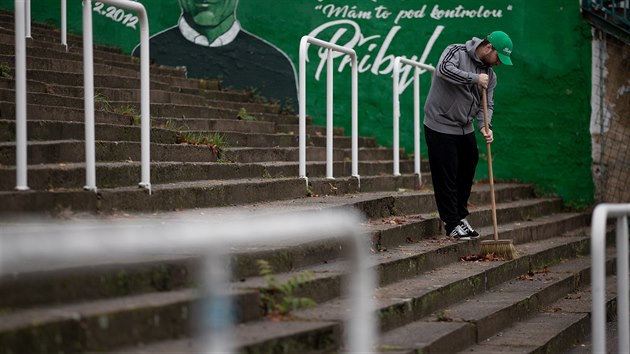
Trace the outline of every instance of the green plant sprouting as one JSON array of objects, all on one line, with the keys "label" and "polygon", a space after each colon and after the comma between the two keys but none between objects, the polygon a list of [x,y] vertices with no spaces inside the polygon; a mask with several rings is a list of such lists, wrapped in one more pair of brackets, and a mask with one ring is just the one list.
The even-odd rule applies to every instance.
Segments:
[{"label": "green plant sprouting", "polygon": [[249,94],[252,101],[256,103],[268,103],[269,101],[266,97],[262,96],[258,88],[256,87],[247,87],[245,91]]},{"label": "green plant sprouting", "polygon": [[266,261],[261,259],[256,261],[260,274],[266,279],[266,288],[261,290],[261,306],[267,316],[287,316],[293,311],[311,308],[316,306],[316,302],[307,297],[300,297],[295,295],[295,291],[302,287],[302,285],[313,279],[315,275],[311,272],[305,271],[295,275],[284,283],[279,282],[274,273],[272,266]]},{"label": "green plant sprouting", "polygon": [[279,113],[281,114],[294,115],[296,114],[294,107],[294,103],[292,99],[290,98],[286,98],[284,102],[281,104]]},{"label": "green plant sprouting", "polygon": [[195,145],[204,145],[213,146],[217,148],[222,150],[226,148],[227,144],[223,135],[219,133],[206,133],[185,132],[178,134],[178,143],[185,143]]},{"label": "green plant sprouting", "polygon": [[109,101],[110,101],[108,97],[102,93],[100,92],[96,92],[94,98],[95,105],[96,105],[100,106],[96,108],[98,110],[108,112],[112,112],[113,110]]},{"label": "green plant sprouting", "polygon": [[94,98],[95,106],[98,105],[95,109],[106,112],[118,114],[129,117],[131,120],[131,124],[135,125],[139,125],[141,123],[141,119],[140,115],[136,109],[133,105],[127,105],[123,107],[112,107],[110,100],[107,96],[100,92],[96,92]]},{"label": "green plant sprouting", "polygon": [[141,118],[135,107],[131,105],[126,105],[128,106],[114,108],[112,113],[114,113],[129,117],[131,119],[131,123],[134,125],[139,125],[141,122]]},{"label": "green plant sprouting", "polygon": [[216,154],[218,162],[225,162],[227,161],[224,155],[224,152],[228,145],[223,135],[219,133],[209,133],[182,132],[177,134],[176,138],[178,143],[182,143],[194,145],[205,145],[212,149],[212,151]]},{"label": "green plant sprouting", "polygon": [[2,78],[9,79],[13,79],[13,77],[11,74],[11,69],[8,65],[4,64],[0,64],[0,77]]},{"label": "green plant sprouting", "polygon": [[253,116],[248,113],[245,108],[241,108],[238,113],[237,116],[238,119],[248,121],[254,121],[258,120]]}]

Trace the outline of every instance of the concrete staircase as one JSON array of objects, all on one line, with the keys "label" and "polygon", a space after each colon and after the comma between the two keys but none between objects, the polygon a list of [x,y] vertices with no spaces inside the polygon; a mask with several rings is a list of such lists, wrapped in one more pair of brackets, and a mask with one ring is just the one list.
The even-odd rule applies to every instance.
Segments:
[{"label": "concrete staircase", "polygon": [[[132,107],[139,111],[138,61],[112,49],[95,47],[96,90],[102,99],[97,104],[97,194],[84,191],[82,84],[80,38],[70,36],[68,54],[57,43],[56,28],[34,23],[32,40],[28,44],[28,76],[29,192],[15,192],[14,96],[12,78],[0,78],[0,226],[8,236],[18,237],[25,222],[13,215],[35,212],[78,219],[96,213],[108,220],[154,220],[167,223],[179,214],[171,211],[189,209],[215,219],[235,209],[276,215],[349,207],[360,211],[367,220],[363,226],[372,248],[372,266],[379,279],[375,295],[380,332],[376,353],[511,352],[565,352],[590,332],[590,302],[589,213],[566,210],[559,198],[537,196],[532,185],[497,182],[496,189],[500,238],[513,240],[522,257],[511,261],[479,255],[479,241],[458,241],[444,237],[430,187],[419,189],[411,160],[403,159],[400,177],[391,177],[391,149],[378,147],[372,137],[360,138],[360,187],[356,178],[325,179],[325,128],[309,124],[308,153],[309,189],[297,176],[297,118],[247,92],[222,91],[219,82],[187,79],[181,69],[152,67],[151,195],[136,186],[140,178],[140,131]],[[139,353],[193,353],[196,347],[190,322],[199,297],[195,275],[200,255],[172,255],[143,260],[130,259],[91,267],[5,275],[0,280],[0,353],[69,353],[92,352]],[[350,304],[341,289],[349,272],[341,241],[275,246],[258,245],[232,252],[232,294],[239,322],[234,335],[242,353],[335,353],[343,351],[344,315]],[[308,270],[314,277],[302,284],[297,295],[309,297],[318,304],[313,308],[291,312],[289,317],[270,319],[260,308],[267,286],[255,263],[266,259],[282,283]],[[473,187],[469,220],[486,240],[492,237],[492,226],[488,185],[480,182]],[[8,67],[5,77],[13,74],[13,13],[0,12],[0,63]],[[350,142],[341,129],[335,129],[335,176],[350,176]],[[181,143],[185,136],[218,134],[227,144],[217,145]],[[607,282],[614,294],[614,255],[610,252]],[[608,306],[614,308],[616,296],[610,295]]]},{"label": "concrete staircase", "polygon": [[[151,120],[152,197],[137,187],[140,177],[139,79],[137,59],[106,48],[97,47],[95,51],[96,136],[97,178],[98,194],[84,193],[83,86],[80,38],[69,37],[69,54],[64,51],[51,27],[37,25],[33,26],[33,39],[27,44],[28,132],[29,193],[14,193],[15,157],[14,130],[15,98],[13,75],[12,14],[3,13],[0,34],[3,51],[0,62],[5,68],[5,77],[0,79],[0,124],[2,128],[0,148],[1,197],[9,201],[0,208],[2,212],[31,212],[67,210],[107,212],[113,210],[166,210],[215,206],[304,197],[307,192],[303,182],[296,178],[298,154],[297,116],[281,113],[282,107],[267,103],[252,93],[221,90],[219,81],[187,79],[181,69],[153,67],[151,71]],[[339,193],[358,190],[358,181],[343,176],[350,176],[350,138],[343,135],[343,129],[335,129],[335,174],[340,177],[335,182],[325,181],[325,128],[308,124],[307,168],[312,181],[311,193],[326,194],[333,187]],[[389,190],[399,188],[414,188],[416,184],[409,174],[413,167],[411,161],[403,161],[402,171],[408,174],[395,180],[386,175],[391,171],[391,149],[377,147],[374,139],[366,137],[359,140],[360,171],[364,176],[361,190]],[[194,143],[200,137],[220,138],[218,142]]]}]

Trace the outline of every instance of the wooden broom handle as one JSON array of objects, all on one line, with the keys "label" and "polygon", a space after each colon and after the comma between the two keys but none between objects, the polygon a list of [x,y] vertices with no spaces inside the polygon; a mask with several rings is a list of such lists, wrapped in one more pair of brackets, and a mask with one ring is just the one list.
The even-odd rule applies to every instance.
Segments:
[{"label": "wooden broom handle", "polygon": [[[494,240],[498,242],[498,230],[497,217],[495,197],[494,184],[493,170],[492,165],[492,159],[490,143],[486,143],[487,147],[488,170],[489,172],[489,181],[491,198],[492,212],[492,216],[494,236]],[[482,90],[483,111],[484,115],[484,124],[486,132],[490,131],[489,130],[488,114],[487,101],[487,95],[486,90],[484,87]]]}]

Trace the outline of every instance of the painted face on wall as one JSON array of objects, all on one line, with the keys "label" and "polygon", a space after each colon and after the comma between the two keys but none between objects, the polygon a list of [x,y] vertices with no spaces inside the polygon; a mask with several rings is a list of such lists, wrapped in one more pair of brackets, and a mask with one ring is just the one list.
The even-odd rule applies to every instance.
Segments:
[{"label": "painted face on wall", "polygon": [[212,27],[217,26],[223,22],[227,18],[234,14],[238,0],[179,0],[181,8],[183,9],[184,14],[188,16],[199,26],[208,26]]}]

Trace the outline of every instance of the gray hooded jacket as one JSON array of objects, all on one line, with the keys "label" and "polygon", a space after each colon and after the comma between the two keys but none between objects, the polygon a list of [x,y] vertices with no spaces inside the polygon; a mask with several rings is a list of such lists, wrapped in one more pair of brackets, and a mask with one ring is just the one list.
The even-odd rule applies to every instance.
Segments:
[{"label": "gray hooded jacket", "polygon": [[473,132],[473,119],[477,120],[478,129],[484,126],[483,109],[481,101],[482,90],[478,85],[480,73],[486,73],[490,77],[487,91],[489,123],[491,121],[493,110],[493,92],[496,85],[496,76],[493,70],[478,59],[475,52],[482,40],[474,37],[465,44],[455,44],[448,46],[441,55],[433,77],[431,87],[425,103],[425,113],[424,124],[432,130],[442,133],[456,135],[468,134]]}]

